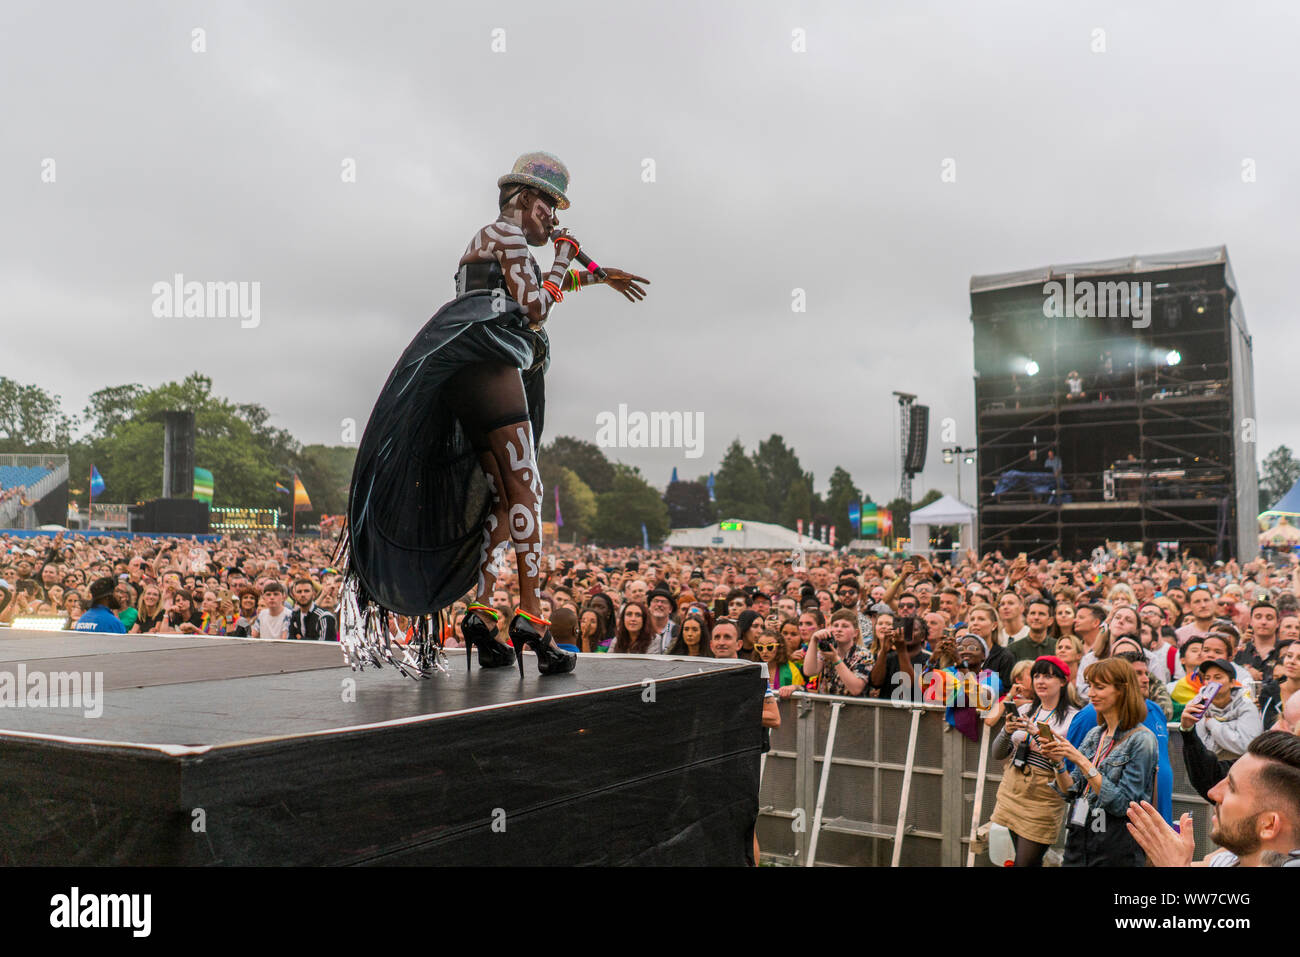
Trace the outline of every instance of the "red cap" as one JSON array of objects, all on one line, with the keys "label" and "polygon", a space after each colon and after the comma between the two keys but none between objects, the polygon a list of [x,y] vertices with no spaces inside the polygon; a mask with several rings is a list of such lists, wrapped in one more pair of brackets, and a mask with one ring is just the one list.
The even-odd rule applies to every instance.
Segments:
[{"label": "red cap", "polygon": [[1070,669],[1064,661],[1055,655],[1046,655],[1037,657],[1036,661],[1047,661],[1053,664],[1066,676],[1067,680],[1070,673]]}]

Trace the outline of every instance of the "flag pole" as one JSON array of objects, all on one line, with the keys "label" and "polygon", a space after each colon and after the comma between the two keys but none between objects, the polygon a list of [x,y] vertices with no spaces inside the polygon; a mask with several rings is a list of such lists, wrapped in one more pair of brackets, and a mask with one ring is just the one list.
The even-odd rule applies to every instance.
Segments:
[{"label": "flag pole", "polygon": [[298,486],[298,476],[296,472],[293,473],[293,483],[291,491],[291,548],[296,542],[296,490]]},{"label": "flag pole", "polygon": [[93,485],[94,467],[92,462],[92,471],[88,487],[88,507],[86,529],[88,535],[91,530],[91,522],[93,510]]}]

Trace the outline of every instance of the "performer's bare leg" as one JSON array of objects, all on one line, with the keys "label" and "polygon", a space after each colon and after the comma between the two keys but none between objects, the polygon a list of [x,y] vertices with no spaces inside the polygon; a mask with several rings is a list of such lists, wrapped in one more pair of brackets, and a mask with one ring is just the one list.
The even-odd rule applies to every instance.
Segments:
[{"label": "performer's bare leg", "polygon": [[[507,504],[504,495],[504,484],[495,458],[490,449],[483,449],[478,456],[480,466],[487,478],[492,499],[492,509],[484,525],[478,578],[475,600],[476,604],[491,607],[491,598],[496,586],[496,576],[494,568],[499,550],[507,546],[509,535]],[[475,608],[476,613],[490,626],[496,621],[484,611]]]},{"label": "performer's bare leg", "polygon": [[508,505],[507,515],[508,531],[516,553],[520,591],[520,608],[527,613],[541,617],[541,505],[542,485],[536,462],[531,426],[526,416],[522,420],[501,426],[486,433],[504,483],[504,496]]}]

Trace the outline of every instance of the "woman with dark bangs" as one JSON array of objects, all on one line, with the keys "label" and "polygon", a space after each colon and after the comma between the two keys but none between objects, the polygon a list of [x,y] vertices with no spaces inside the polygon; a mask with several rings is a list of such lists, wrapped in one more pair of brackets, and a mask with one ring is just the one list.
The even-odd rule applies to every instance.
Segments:
[{"label": "woman with dark bangs", "polygon": [[628,600],[620,611],[615,639],[609,649],[609,653],[630,654],[646,654],[655,636],[650,621],[647,606],[642,601]]},{"label": "woman with dark bangs", "polygon": [[710,645],[711,630],[704,615],[697,613],[688,613],[674,629],[672,643],[665,654],[675,656],[688,656],[713,657]]},{"label": "woman with dark bangs", "polygon": [[588,604],[582,611],[579,617],[578,630],[578,645],[581,653],[600,653],[608,650],[611,641],[606,636],[608,632],[605,618],[601,610]]},{"label": "woman with dark bangs", "polygon": [[1055,734],[1066,735],[1079,704],[1066,662],[1054,656],[1040,656],[1030,667],[1032,690],[1029,703],[1009,711],[1004,727],[993,740],[992,756],[999,760],[1014,759],[1005,766],[992,821],[1011,830],[1016,850],[1015,867],[1039,867],[1048,848],[1058,839],[1066,815],[1067,806],[1060,793],[1052,787],[1054,772],[1052,764],[1044,754],[1038,722],[1048,725]]}]

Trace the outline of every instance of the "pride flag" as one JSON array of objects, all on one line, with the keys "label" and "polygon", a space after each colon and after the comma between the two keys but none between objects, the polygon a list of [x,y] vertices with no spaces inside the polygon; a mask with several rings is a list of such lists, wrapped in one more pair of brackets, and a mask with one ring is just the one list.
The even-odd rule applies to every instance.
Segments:
[{"label": "pride flag", "polygon": [[92,498],[103,494],[106,486],[102,477],[95,466],[92,463],[92,473],[90,487],[90,493]]}]

